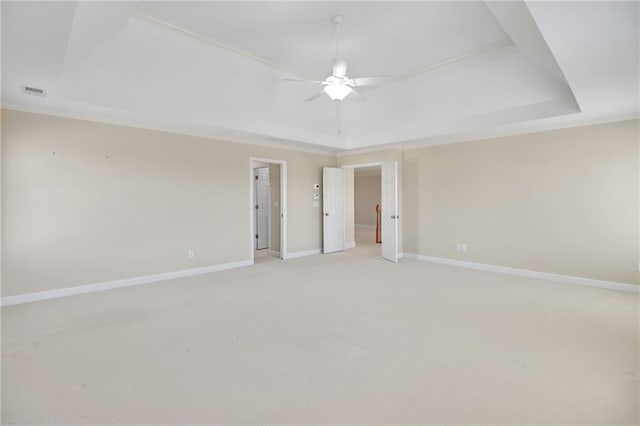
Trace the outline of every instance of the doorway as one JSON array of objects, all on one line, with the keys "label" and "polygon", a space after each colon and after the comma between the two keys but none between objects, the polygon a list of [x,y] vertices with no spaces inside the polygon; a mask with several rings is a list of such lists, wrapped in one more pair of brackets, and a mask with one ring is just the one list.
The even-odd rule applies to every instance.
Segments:
[{"label": "doorway", "polygon": [[354,240],[356,245],[369,244],[380,244],[381,241],[380,236],[381,230],[378,215],[378,211],[381,205],[381,171],[380,166],[372,166],[366,167],[354,168]]},{"label": "doorway", "polygon": [[287,252],[287,228],[286,224],[287,198],[286,171],[287,173],[286,161],[268,159],[250,158],[250,260],[253,265],[258,257],[261,260],[275,257],[286,260]]},{"label": "doorway", "polygon": [[344,191],[345,219],[344,224],[345,248],[354,248],[358,251],[358,255],[371,256],[380,256],[393,262],[397,262],[399,258],[398,245],[398,223],[399,219],[397,197],[397,162],[379,162],[344,166]]}]

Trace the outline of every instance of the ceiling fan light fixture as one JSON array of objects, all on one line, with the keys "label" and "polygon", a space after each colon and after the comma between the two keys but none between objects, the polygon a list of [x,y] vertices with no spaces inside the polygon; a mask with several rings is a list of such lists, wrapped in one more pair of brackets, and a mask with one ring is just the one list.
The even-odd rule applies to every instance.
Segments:
[{"label": "ceiling fan light fixture", "polygon": [[324,90],[327,95],[333,100],[342,100],[351,93],[352,89],[351,87],[345,84],[337,83],[333,83],[324,86]]}]

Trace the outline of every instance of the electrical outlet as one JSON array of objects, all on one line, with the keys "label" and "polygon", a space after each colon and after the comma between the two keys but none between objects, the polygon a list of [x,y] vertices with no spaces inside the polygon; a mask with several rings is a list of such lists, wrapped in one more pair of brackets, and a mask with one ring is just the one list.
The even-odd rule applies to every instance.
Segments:
[{"label": "electrical outlet", "polygon": [[467,245],[463,243],[456,243],[456,250],[460,252],[467,252]]},{"label": "electrical outlet", "polygon": [[188,258],[193,259],[195,258],[195,250],[191,249],[189,249],[187,254],[188,256]]}]

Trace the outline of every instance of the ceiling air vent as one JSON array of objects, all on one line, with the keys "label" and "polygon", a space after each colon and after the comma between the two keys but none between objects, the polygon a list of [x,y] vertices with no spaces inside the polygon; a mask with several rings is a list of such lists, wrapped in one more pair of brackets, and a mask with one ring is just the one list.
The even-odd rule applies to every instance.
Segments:
[{"label": "ceiling air vent", "polygon": [[39,96],[46,97],[46,90],[44,89],[34,87],[24,85],[26,86],[22,86],[22,92],[26,94],[35,95]]}]

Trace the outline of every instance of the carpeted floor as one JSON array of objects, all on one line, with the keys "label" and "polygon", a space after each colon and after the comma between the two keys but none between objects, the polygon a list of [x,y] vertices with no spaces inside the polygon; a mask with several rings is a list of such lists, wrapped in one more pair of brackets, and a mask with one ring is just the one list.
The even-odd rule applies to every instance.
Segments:
[{"label": "carpeted floor", "polygon": [[411,261],[392,264],[376,256],[380,246],[359,242],[358,248],[341,253],[281,261],[270,256],[261,257],[255,266],[173,281],[3,308],[2,313],[2,424],[79,423],[326,423],[486,423],[638,424],[639,351],[638,295]]}]

